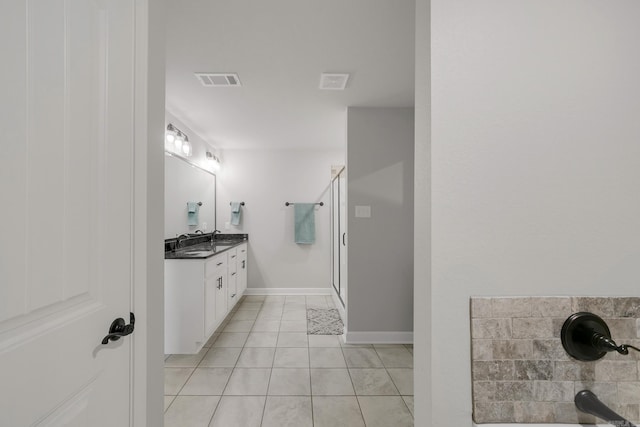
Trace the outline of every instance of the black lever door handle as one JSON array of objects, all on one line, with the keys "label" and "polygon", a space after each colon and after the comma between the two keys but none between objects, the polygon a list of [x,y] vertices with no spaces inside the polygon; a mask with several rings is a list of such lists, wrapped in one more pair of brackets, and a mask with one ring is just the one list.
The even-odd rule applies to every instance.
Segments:
[{"label": "black lever door handle", "polygon": [[135,317],[133,313],[130,313],[130,324],[127,326],[123,318],[118,318],[113,321],[109,329],[109,334],[102,340],[102,344],[105,345],[109,343],[109,341],[117,341],[121,337],[129,335],[134,332],[135,322]]}]

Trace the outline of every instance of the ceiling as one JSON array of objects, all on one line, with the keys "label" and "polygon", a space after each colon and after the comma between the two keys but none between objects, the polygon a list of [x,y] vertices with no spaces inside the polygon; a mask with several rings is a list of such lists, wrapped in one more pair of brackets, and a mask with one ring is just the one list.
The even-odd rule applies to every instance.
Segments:
[{"label": "ceiling", "polygon": [[[211,144],[222,149],[331,149],[344,147],[346,131],[346,106],[382,107],[409,107],[414,105],[414,0],[168,0],[166,91],[166,109]],[[193,72],[237,72],[242,87],[203,87]],[[320,76],[322,72],[351,73],[345,91],[318,90]]]}]

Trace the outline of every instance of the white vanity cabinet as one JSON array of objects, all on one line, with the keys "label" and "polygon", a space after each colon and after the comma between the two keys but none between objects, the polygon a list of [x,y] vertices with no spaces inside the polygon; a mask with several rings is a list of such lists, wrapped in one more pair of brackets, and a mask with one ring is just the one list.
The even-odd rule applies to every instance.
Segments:
[{"label": "white vanity cabinet", "polygon": [[202,348],[243,294],[246,287],[246,262],[247,244],[245,243],[208,258],[186,259],[165,259],[165,354],[195,354]]},{"label": "white vanity cabinet", "polygon": [[165,354],[195,354],[201,349],[226,316],[228,312],[227,305],[227,272],[228,254],[224,252],[211,258],[201,259],[165,259]]}]

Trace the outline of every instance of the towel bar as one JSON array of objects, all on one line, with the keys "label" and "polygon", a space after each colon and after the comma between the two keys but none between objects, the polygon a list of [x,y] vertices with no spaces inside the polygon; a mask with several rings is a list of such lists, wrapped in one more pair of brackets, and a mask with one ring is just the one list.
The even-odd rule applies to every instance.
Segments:
[{"label": "towel bar", "polygon": [[[296,203],[285,202],[285,206],[288,206],[293,205]],[[322,202],[318,202],[320,203],[315,203],[315,205],[324,206],[324,203]]]},{"label": "towel bar", "polygon": [[[245,206],[245,202],[240,202],[241,207],[242,206]],[[232,205],[232,202],[230,202],[230,205]]]}]

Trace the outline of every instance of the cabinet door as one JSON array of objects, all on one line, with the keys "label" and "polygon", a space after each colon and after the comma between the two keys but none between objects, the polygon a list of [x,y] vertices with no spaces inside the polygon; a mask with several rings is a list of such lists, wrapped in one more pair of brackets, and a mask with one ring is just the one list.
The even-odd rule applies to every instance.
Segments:
[{"label": "cabinet door", "polygon": [[247,287],[247,245],[245,244],[238,248],[237,267],[237,282],[236,286],[238,295],[238,297],[242,296]]},{"label": "cabinet door", "polygon": [[227,313],[227,277],[226,272],[217,274],[215,279],[216,281],[215,314],[216,324],[219,324],[225,317]]},{"label": "cabinet door", "polygon": [[237,283],[237,271],[232,271],[234,272],[229,273],[228,280],[228,287],[227,291],[228,295],[228,310],[231,310],[237,301],[238,300]]},{"label": "cabinet door", "polygon": [[204,302],[205,335],[208,337],[214,332],[217,325],[216,322],[216,287],[218,283],[216,276],[213,276],[206,279],[205,283]]},{"label": "cabinet door", "polygon": [[205,291],[205,300],[207,316],[205,320],[205,326],[208,336],[213,333],[227,314],[226,287],[227,287],[227,254],[223,253],[209,259],[206,264],[206,284],[205,286],[211,297]]},{"label": "cabinet door", "polygon": [[238,299],[237,294],[237,290],[236,286],[237,282],[237,250],[238,249],[234,248],[227,251],[228,261],[228,269],[227,267],[228,275],[228,285],[227,289],[228,305],[227,309],[230,310],[232,309]]}]

